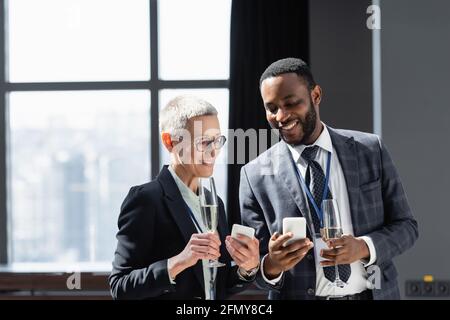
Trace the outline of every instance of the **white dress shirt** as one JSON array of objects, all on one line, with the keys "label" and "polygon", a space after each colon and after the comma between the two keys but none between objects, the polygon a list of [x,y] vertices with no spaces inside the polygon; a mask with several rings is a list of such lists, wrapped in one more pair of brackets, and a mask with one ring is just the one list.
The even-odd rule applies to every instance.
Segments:
[{"label": "white dress shirt", "polygon": [[[341,165],[335,149],[332,144],[331,138],[326,125],[322,123],[323,127],[322,132],[318,138],[311,146],[317,145],[319,148],[315,159],[321,166],[324,172],[326,171],[327,154],[331,151],[331,165],[330,172],[329,189],[334,199],[337,201],[344,234],[354,235],[351,217],[347,186]],[[370,261],[357,261],[351,264],[351,275],[346,284],[343,288],[336,288],[333,286],[328,286],[329,280],[325,277],[322,266],[316,260],[316,296],[322,296],[351,295],[362,292],[368,288],[367,283],[367,273],[365,268],[372,264],[376,261],[376,252],[371,238],[367,236],[359,237],[364,240],[368,246],[370,254]],[[307,163],[300,155],[306,147],[305,145],[293,146],[288,145],[290,151],[295,163],[297,164],[300,174],[305,178],[307,167]],[[268,280],[264,273],[263,266],[265,256],[261,264],[262,275],[265,281],[274,285],[281,280],[282,274],[277,279]],[[307,198],[306,193],[302,188],[306,200]],[[315,215],[315,212],[310,213]]]}]

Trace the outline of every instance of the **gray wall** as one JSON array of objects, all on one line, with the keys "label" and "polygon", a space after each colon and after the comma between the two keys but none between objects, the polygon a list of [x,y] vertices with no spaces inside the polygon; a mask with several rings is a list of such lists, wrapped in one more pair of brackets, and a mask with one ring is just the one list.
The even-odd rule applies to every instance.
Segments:
[{"label": "gray wall", "polygon": [[419,224],[420,238],[413,249],[397,259],[401,283],[408,279],[421,279],[424,274],[430,274],[437,278],[450,280],[450,259],[449,255],[450,231],[450,205],[445,201],[450,201],[450,172],[449,168],[450,152],[450,112],[448,95],[450,91],[450,1],[442,0],[423,1],[419,0],[382,0],[381,5],[382,19],[381,41],[382,81],[382,131],[383,137],[398,167],[412,207]]},{"label": "gray wall", "polygon": [[353,129],[369,132],[373,131],[372,106],[372,42],[371,31],[366,28],[366,10],[371,2],[366,0],[347,0],[343,1],[329,0],[309,0],[310,20],[310,65],[316,81],[322,88],[324,94],[320,109],[322,119],[328,124],[334,127]]},{"label": "gray wall", "polygon": [[[399,285],[404,296],[405,280],[421,280],[425,274],[431,274],[437,279],[450,280],[450,260],[449,254],[450,233],[447,228],[450,224],[450,204],[446,206],[446,200],[450,200],[450,171],[447,167],[450,159],[450,109],[448,95],[450,91],[450,1],[442,0],[381,0],[381,52],[382,136],[390,151],[399,171],[420,229],[420,238],[413,248],[396,259],[396,264],[399,270]],[[310,64],[317,81],[324,89],[324,99],[321,108],[322,119],[333,126],[373,132],[373,112],[372,35],[366,26],[366,10],[372,1],[351,1],[310,0]]]}]

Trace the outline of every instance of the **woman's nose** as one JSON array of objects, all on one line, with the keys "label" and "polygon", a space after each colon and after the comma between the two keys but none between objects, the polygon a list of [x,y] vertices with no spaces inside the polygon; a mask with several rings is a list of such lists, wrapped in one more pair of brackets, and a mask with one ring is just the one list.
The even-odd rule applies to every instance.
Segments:
[{"label": "woman's nose", "polygon": [[216,154],[216,149],[215,148],[211,148],[211,150],[209,154],[211,159],[215,158]]}]

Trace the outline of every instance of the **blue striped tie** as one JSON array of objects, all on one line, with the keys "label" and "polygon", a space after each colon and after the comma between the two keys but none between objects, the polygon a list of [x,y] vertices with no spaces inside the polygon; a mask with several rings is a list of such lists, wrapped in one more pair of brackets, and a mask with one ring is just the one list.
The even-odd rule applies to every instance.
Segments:
[{"label": "blue striped tie", "polygon": [[[314,160],[320,147],[316,146],[305,148],[301,155],[301,157],[306,161],[308,165],[305,178],[306,185],[310,187],[310,171],[312,174],[313,183],[311,192],[317,205],[322,206],[320,202],[322,199],[325,183],[325,175],[319,163]],[[338,265],[339,275],[342,281],[347,282],[351,273],[351,269],[349,264]],[[316,233],[320,233],[320,221],[315,212],[314,207],[308,197],[308,201],[315,230]],[[332,282],[335,280],[335,270],[334,265],[330,267],[323,267],[324,274],[327,279]],[[331,191],[329,191],[327,195],[327,199],[332,199]]]}]

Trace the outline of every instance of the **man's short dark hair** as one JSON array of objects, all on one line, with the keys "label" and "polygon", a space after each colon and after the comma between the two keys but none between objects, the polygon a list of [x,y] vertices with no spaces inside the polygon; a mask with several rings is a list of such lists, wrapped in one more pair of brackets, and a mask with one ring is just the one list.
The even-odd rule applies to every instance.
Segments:
[{"label": "man's short dark hair", "polygon": [[286,58],[277,61],[268,66],[261,76],[260,81],[260,86],[265,79],[278,76],[284,74],[291,73],[295,73],[306,82],[308,89],[311,90],[316,86],[313,76],[308,65],[303,60],[296,58]]}]

